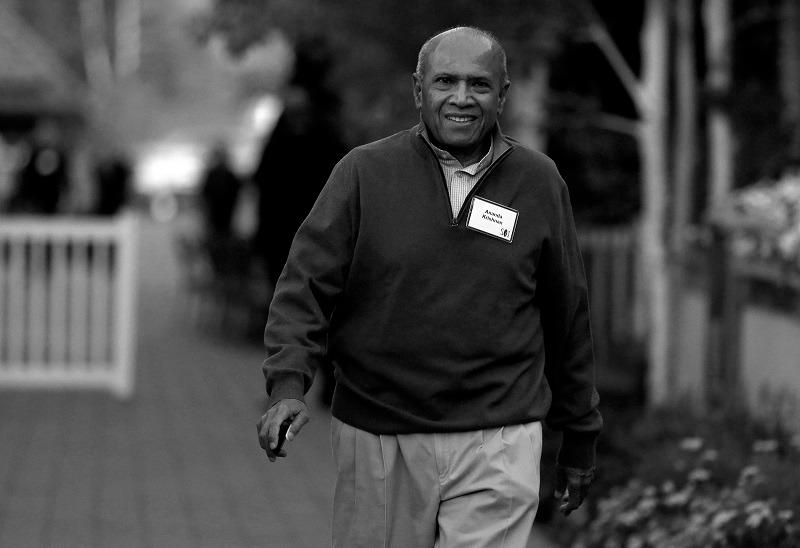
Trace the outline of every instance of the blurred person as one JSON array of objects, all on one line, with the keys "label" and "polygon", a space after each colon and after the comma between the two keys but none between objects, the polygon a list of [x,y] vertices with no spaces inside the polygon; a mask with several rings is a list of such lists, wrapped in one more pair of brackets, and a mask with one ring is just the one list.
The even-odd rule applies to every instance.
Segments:
[{"label": "blurred person", "polygon": [[21,147],[13,140],[0,133],[0,212],[5,212],[8,207],[8,201],[14,189],[15,183],[15,176],[19,169],[17,165],[19,161]]},{"label": "blurred person", "polygon": [[[261,257],[266,267],[272,286],[276,283],[285,264],[294,235],[313,205],[331,170],[343,154],[343,147],[337,131],[330,122],[331,113],[319,111],[330,106],[332,102],[323,92],[311,87],[291,85],[285,95],[283,110],[270,137],[264,147],[257,167],[252,178],[258,190],[258,220],[254,243],[255,253]],[[332,367],[326,366],[319,370],[321,389],[320,394],[322,405],[329,406],[332,398],[334,382]],[[302,64],[295,77],[305,78],[307,64]]]},{"label": "blurred person", "polygon": [[10,210],[18,213],[41,214],[51,215],[57,213],[62,197],[68,186],[68,178],[67,155],[63,149],[58,127],[50,120],[39,122],[34,130],[27,159],[22,165],[17,175],[16,187],[10,201]]},{"label": "blurred person", "polygon": [[202,177],[200,193],[207,235],[212,238],[230,238],[233,231],[233,216],[242,186],[241,180],[232,170],[226,148],[223,144],[218,143],[211,149],[208,163]]},{"label": "blurred person", "polygon": [[286,261],[293,237],[314,203],[336,161],[341,157],[338,139],[321,124],[309,93],[301,87],[293,86],[285,93],[284,108],[271,135],[264,145],[257,168],[251,177],[259,193],[258,223],[254,240],[255,251],[264,258],[273,284],[277,281]]},{"label": "blurred person", "polygon": [[217,283],[225,299],[229,299],[232,294],[243,290],[252,264],[249,258],[249,250],[246,243],[235,235],[233,229],[233,219],[242,184],[240,179],[233,171],[230,165],[227,149],[222,143],[217,143],[210,150],[207,164],[203,172],[200,187],[200,195],[203,224],[203,234],[202,241],[212,265]]},{"label": "blurred person", "polygon": [[596,391],[586,283],[567,188],[551,160],[505,136],[497,124],[509,87],[504,49],[492,35],[480,29],[460,27],[433,36],[422,46],[413,78],[414,100],[422,118],[418,126],[351,151],[335,168],[313,209],[298,231],[271,304],[265,335],[267,356],[263,364],[270,407],[257,423],[260,444],[271,462],[288,453],[277,445],[282,423],[290,421],[285,440],[292,442],[310,418],[304,399],[318,368],[332,362],[337,374],[332,406],[332,442],[337,471],[333,513],[333,547],[526,547],[538,505],[543,420],[563,434],[556,467],[561,511],[567,515],[581,505],[593,477],[596,439],[602,427]]},{"label": "blurred person", "polygon": [[94,213],[99,215],[112,216],[120,212],[128,202],[130,190],[131,168],[129,163],[123,155],[116,153],[100,160],[95,168],[94,176],[96,188],[96,202],[94,208]]}]

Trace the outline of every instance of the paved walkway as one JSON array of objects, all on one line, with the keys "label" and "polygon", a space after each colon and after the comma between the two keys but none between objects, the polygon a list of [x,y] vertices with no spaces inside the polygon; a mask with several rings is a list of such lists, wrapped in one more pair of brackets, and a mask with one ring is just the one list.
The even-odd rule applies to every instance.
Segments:
[{"label": "paved walkway", "polygon": [[[329,417],[324,410],[313,410],[313,418],[299,438],[288,446],[291,457],[270,465],[257,443],[255,423],[263,408],[263,380],[259,366],[262,356],[259,346],[227,341],[189,326],[182,309],[168,226],[145,223],[142,228],[137,385],[133,398],[124,402],[100,392],[0,392],[0,548],[217,547],[323,548],[330,545],[330,515],[334,473],[329,444]],[[533,546],[550,546],[543,541]]]}]

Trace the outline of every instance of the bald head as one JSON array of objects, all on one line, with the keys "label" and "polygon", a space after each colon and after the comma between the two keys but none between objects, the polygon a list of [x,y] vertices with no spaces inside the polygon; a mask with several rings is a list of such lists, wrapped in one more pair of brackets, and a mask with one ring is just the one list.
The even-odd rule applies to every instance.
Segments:
[{"label": "bald head", "polygon": [[505,50],[497,39],[492,33],[476,27],[455,27],[435,35],[428,39],[422,46],[419,52],[416,69],[416,75],[422,79],[428,67],[428,62],[430,55],[440,44],[443,40],[450,39],[456,39],[464,37],[469,37],[476,40],[485,42],[487,48],[494,50],[499,57],[501,73],[501,85],[508,83],[507,60]]}]

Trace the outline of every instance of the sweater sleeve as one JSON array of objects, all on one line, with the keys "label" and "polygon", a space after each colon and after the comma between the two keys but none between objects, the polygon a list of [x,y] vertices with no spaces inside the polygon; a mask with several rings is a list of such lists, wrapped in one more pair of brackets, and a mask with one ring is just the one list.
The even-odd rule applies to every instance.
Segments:
[{"label": "sweater sleeve", "polygon": [[328,327],[338,297],[343,291],[352,257],[357,228],[358,212],[358,198],[356,176],[352,163],[347,156],[334,169],[311,211],[296,233],[283,271],[278,281],[270,307],[264,337],[267,358],[263,362],[269,406],[284,398],[303,399],[313,380],[315,372],[325,358]]},{"label": "sweater sleeve", "polygon": [[564,432],[558,459],[560,465],[587,469],[594,465],[596,439],[602,427],[602,418],[598,410],[599,397],[595,387],[593,354],[587,284],[572,213],[567,186],[552,166],[557,180],[556,202],[552,210],[549,236],[545,241],[540,259],[537,295],[540,305],[545,348],[545,373],[552,392],[553,399],[546,421],[549,427]]}]

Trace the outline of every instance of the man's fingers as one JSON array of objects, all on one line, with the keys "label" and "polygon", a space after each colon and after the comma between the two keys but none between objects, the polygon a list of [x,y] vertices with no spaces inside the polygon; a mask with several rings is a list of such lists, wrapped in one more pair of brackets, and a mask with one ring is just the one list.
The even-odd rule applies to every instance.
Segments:
[{"label": "man's fingers", "polygon": [[579,506],[579,502],[576,501],[577,498],[572,488],[568,487],[561,497],[561,502],[563,503],[559,506],[559,510],[566,516],[570,516],[568,515]]},{"label": "man's fingers", "polygon": [[307,412],[304,408],[295,416],[292,423],[286,433],[286,439],[291,442],[297,434],[298,435],[301,430],[309,421],[309,417]]},{"label": "man's fingers", "polygon": [[268,422],[268,431],[267,436],[270,450],[274,450],[277,446],[278,439],[279,435],[280,425],[284,418],[277,419],[277,414]]},{"label": "man's fingers", "polygon": [[562,498],[567,488],[567,475],[565,470],[561,467],[557,467],[556,472],[556,481],[555,490],[554,494],[556,498]]},{"label": "man's fingers", "polygon": [[267,450],[267,432],[265,427],[266,419],[266,415],[263,415],[257,423],[257,428],[259,443],[262,449]]},{"label": "man's fingers", "polygon": [[583,499],[582,492],[583,491],[581,485],[577,483],[570,485],[568,492],[568,502],[569,506],[573,509],[578,508],[581,504]]},{"label": "man's fingers", "polygon": [[561,499],[562,503],[558,509],[566,516],[567,516],[574,510],[581,506],[586,493],[587,487],[578,482],[570,482],[565,493],[558,495]]},{"label": "man's fingers", "polygon": [[559,509],[564,515],[568,515],[574,510],[581,506],[587,494],[594,476],[594,469],[582,469],[566,467],[558,467],[554,494],[561,502]]},{"label": "man's fingers", "polygon": [[283,446],[279,447],[279,441],[282,424],[287,421],[291,423],[286,433],[285,441],[291,441],[309,420],[308,412],[304,403],[299,400],[288,399],[281,401],[274,405],[259,419],[257,426],[260,446],[264,449],[269,460],[273,462],[279,457],[285,457],[287,454]]}]

